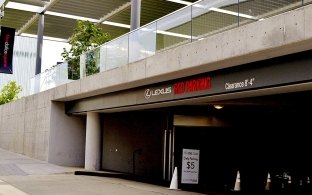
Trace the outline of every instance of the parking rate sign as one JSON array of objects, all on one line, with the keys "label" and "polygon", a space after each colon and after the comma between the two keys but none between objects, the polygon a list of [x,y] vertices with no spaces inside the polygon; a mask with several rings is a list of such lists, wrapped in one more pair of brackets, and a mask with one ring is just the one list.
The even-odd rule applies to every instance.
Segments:
[{"label": "parking rate sign", "polygon": [[199,158],[200,150],[188,149],[183,149],[182,162],[182,166],[181,183],[186,184],[198,184],[199,166]]}]

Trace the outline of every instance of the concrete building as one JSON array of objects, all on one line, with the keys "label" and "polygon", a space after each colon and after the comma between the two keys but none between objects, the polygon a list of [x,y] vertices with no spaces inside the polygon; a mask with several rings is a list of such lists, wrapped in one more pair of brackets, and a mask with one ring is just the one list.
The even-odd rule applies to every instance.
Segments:
[{"label": "concrete building", "polygon": [[[14,41],[13,64],[13,74],[0,74],[0,89],[4,86],[10,81],[17,81],[15,82],[23,88],[19,96],[20,97],[26,96],[34,93],[35,89],[34,88],[35,86],[34,81],[35,79],[36,57],[37,39],[29,37],[21,36],[16,36]],[[68,82],[70,82],[67,78],[67,66],[62,67],[60,66],[56,67],[53,72],[49,70],[49,74],[45,73],[45,70],[51,68],[51,65],[56,65],[57,61],[60,61],[61,55],[60,57],[62,47],[67,47],[67,44],[60,42],[44,40],[43,51],[43,58],[42,62],[43,64],[42,68],[41,81],[37,81],[37,85],[40,85],[42,89],[50,88],[60,83],[61,84]],[[51,54],[49,50],[50,46],[54,48],[55,53]],[[50,79],[53,78],[53,81]]]},{"label": "concrete building", "polygon": [[30,85],[30,78],[34,77],[35,76],[35,72],[36,50],[36,39],[27,37],[16,36],[15,39],[14,45],[13,62],[13,74],[1,74],[0,77],[0,89],[10,81],[16,81],[16,83],[22,87],[22,91],[19,95],[19,97],[25,96],[29,94],[28,93]]},{"label": "concrete building", "polygon": [[311,126],[308,113],[312,106],[310,102],[312,85],[311,53],[312,45],[312,6],[305,2],[299,6],[296,5],[282,13],[229,29],[196,40],[159,51],[149,57],[104,71],[97,74],[38,93],[0,107],[0,147],[15,152],[60,165],[71,166],[83,166],[89,170],[110,170],[133,174],[148,179],[170,181],[174,168],[177,167],[180,188],[193,191],[213,192],[221,192],[233,190],[238,170],[240,172],[241,190],[254,192],[264,191],[268,173],[270,173],[272,181],[271,191],[292,191],[297,193],[310,190],[310,180],[312,176],[312,168],[309,153],[311,146],[308,135]]}]

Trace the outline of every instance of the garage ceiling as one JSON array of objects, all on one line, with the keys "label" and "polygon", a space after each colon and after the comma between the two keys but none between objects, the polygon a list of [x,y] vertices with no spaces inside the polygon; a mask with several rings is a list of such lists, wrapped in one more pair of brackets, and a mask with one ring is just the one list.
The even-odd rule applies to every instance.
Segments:
[{"label": "garage ceiling", "polygon": [[[73,29],[76,25],[77,19],[68,18],[63,16],[59,16],[60,13],[70,15],[88,18],[96,21],[106,21],[130,25],[131,0],[4,0],[0,0],[0,4],[3,1],[2,12],[4,15],[0,21],[0,25],[8,27],[15,28],[18,35],[23,33],[35,35],[37,34],[38,17],[36,12],[30,11],[24,11],[30,7],[45,11],[45,17],[44,36],[63,39],[67,39],[71,36]],[[185,5],[164,0],[142,0],[141,11],[141,25],[144,25],[159,18],[168,14],[185,6]],[[110,33],[111,37],[114,38],[123,34],[129,32],[129,28],[113,26],[99,23],[99,26],[106,32]],[[194,2],[197,0],[184,0],[187,2]],[[16,8],[16,6],[20,6],[20,8]]]}]

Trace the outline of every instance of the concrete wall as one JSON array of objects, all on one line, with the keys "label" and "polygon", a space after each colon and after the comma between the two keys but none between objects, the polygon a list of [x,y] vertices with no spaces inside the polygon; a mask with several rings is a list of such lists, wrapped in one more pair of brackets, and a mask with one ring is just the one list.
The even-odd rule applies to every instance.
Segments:
[{"label": "concrete wall", "polygon": [[70,166],[83,166],[84,162],[85,132],[85,116],[69,116],[65,114],[64,102],[51,102],[55,97],[60,94],[59,91],[53,89],[41,93],[23,98],[11,103],[0,106],[0,147],[7,150],[25,155],[37,159],[51,162],[56,164]]},{"label": "concrete wall", "polygon": [[86,123],[86,115],[73,116],[69,116],[65,114],[65,106],[63,102],[52,102],[51,113],[50,127],[50,131],[49,144],[50,144],[48,156],[48,162],[60,165],[67,166],[84,166],[85,149]]},{"label": "concrete wall", "polygon": [[136,153],[135,158],[135,174],[158,179],[162,177],[162,135],[164,128],[163,126],[164,122],[164,116],[160,114],[152,113],[147,114],[143,113],[127,112],[129,113],[117,114],[106,114],[102,117],[103,131],[103,145],[102,168],[112,170],[129,173],[133,173],[133,152],[138,149],[142,149],[142,154]]},{"label": "concrete wall", "polygon": [[0,106],[1,119],[0,122],[0,147],[6,149],[10,151],[19,153],[38,159],[43,160],[47,160],[48,155],[47,151],[48,151],[49,123],[50,124],[51,100],[53,95],[52,91],[47,91],[42,93],[17,100],[17,101]]},{"label": "concrete wall", "polygon": [[[58,145],[54,142],[51,142],[56,145],[49,145],[50,128],[55,130],[55,126],[51,125],[51,116],[53,116],[54,123],[56,117],[52,113],[56,112],[59,116],[63,116],[59,113],[66,113],[63,108],[63,112],[58,109],[52,109],[52,100],[66,95],[61,85],[60,87],[22,98],[13,102],[5,104],[0,106],[0,147],[7,150],[25,155],[40,160],[48,161],[48,157],[49,147],[52,148]],[[80,160],[85,158],[80,155]],[[72,161],[78,162],[77,158]],[[64,161],[69,163],[70,166],[72,163],[68,161]],[[56,158],[51,158],[57,162]],[[75,127],[79,126],[79,122]],[[59,147],[54,150],[60,149]],[[81,164],[80,162],[75,164]]]},{"label": "concrete wall", "polygon": [[24,134],[25,130],[24,126],[25,116],[25,99],[16,102],[3,105],[0,108],[0,147],[8,150],[13,151],[20,153],[24,153]]}]

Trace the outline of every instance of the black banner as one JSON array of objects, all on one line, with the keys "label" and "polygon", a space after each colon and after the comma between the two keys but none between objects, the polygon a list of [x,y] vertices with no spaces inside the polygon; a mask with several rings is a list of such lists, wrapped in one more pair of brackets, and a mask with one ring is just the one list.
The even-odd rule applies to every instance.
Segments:
[{"label": "black banner", "polygon": [[13,57],[13,49],[15,34],[15,29],[1,26],[0,48],[0,73],[14,74],[13,73],[12,59]]}]

